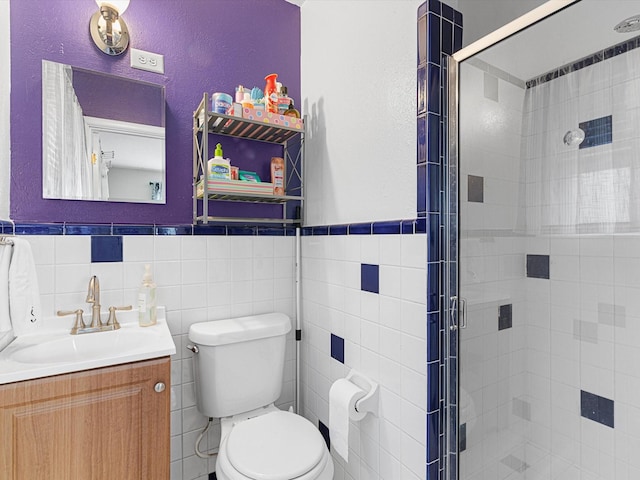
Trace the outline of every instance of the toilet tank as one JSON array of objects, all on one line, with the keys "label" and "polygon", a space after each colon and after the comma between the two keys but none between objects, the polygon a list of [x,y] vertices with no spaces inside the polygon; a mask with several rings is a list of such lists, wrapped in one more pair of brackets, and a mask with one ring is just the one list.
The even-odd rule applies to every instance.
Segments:
[{"label": "toilet tank", "polygon": [[286,336],[291,329],[291,321],[287,315],[280,313],[265,314],[231,319],[194,323],[189,330],[189,340],[198,347],[198,353],[193,354],[193,361],[197,407],[200,412],[206,416],[219,418],[242,413],[271,404],[279,398],[282,388],[285,356]]}]

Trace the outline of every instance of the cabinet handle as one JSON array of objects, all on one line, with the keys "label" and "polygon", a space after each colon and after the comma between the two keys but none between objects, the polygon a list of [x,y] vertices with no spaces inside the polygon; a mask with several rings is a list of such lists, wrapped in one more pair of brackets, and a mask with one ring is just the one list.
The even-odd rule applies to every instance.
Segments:
[{"label": "cabinet handle", "polygon": [[154,388],[155,392],[160,393],[164,391],[166,387],[164,382],[159,382],[155,384]]}]

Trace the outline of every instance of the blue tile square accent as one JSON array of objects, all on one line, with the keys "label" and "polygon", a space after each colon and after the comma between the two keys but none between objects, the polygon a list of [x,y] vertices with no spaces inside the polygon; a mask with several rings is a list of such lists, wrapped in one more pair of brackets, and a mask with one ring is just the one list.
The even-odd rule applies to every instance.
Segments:
[{"label": "blue tile square accent", "polygon": [[285,236],[296,236],[296,232],[297,230],[296,228],[291,226],[287,226],[284,230],[285,230]]},{"label": "blue tile square accent", "polygon": [[579,123],[579,127],[585,132],[585,138],[578,148],[581,149],[612,143],[612,115],[588,121]]},{"label": "blue tile square accent", "polygon": [[422,164],[417,166],[417,188],[416,209],[419,214],[426,214],[427,210],[427,164]]},{"label": "blue tile square accent", "polygon": [[502,330],[512,328],[512,304],[507,304],[505,305],[500,305],[498,315],[498,331]]},{"label": "blue tile square accent", "polygon": [[427,35],[428,41],[428,61],[435,64],[440,64],[440,57],[441,53],[440,46],[440,16],[430,13],[428,15]]},{"label": "blue tile square accent", "polygon": [[452,22],[454,21],[454,9],[448,5],[444,3],[442,5],[442,16],[446,19]]},{"label": "blue tile square accent", "polygon": [[439,279],[440,268],[439,262],[431,262],[427,264],[427,312],[430,313],[439,311],[439,294],[440,290]]},{"label": "blue tile square accent", "polygon": [[598,395],[581,390],[581,416],[597,422],[612,428],[614,428],[614,401]]},{"label": "blue tile square accent", "polygon": [[452,21],[442,20],[441,24],[442,34],[442,50],[445,54],[450,55],[453,53],[453,48],[454,36],[453,32],[454,28]]},{"label": "blue tile square accent", "polygon": [[428,363],[427,368],[427,414],[438,410],[440,401],[440,365],[439,361]]},{"label": "blue tile square accent", "polygon": [[313,232],[313,231],[312,227],[303,227],[301,230],[301,236],[312,236]]},{"label": "blue tile square accent", "polygon": [[462,13],[458,11],[454,11],[454,23],[458,26],[462,27],[463,23],[463,17]]},{"label": "blue tile square accent", "polygon": [[440,116],[429,112],[427,122],[427,130],[428,146],[427,161],[439,165],[440,161],[441,143],[441,125]]},{"label": "blue tile square accent", "polygon": [[314,226],[313,229],[313,235],[316,236],[322,236],[329,235],[329,227],[327,226]]},{"label": "blue tile square accent", "polygon": [[123,241],[121,236],[91,236],[91,263],[110,262],[123,262]]},{"label": "blue tile square accent", "polygon": [[194,235],[219,236],[226,236],[227,232],[226,230],[226,226],[222,225],[194,225],[193,230]]},{"label": "blue tile square accent", "polygon": [[361,264],[361,290],[370,292],[375,293],[379,293],[379,265],[367,264]]},{"label": "blue tile square accent", "polygon": [[344,364],[344,339],[331,333],[331,357]]},{"label": "blue tile square accent", "polygon": [[330,434],[329,429],[322,421],[318,420],[318,428],[324,439],[328,449],[330,450]]},{"label": "blue tile square accent", "polygon": [[381,222],[373,222],[373,234],[400,234],[401,226],[401,221],[385,221]]},{"label": "blue tile square accent", "polygon": [[442,4],[439,0],[428,0],[427,3],[427,7],[429,12],[431,12],[435,13],[439,15],[441,14]]},{"label": "blue tile square accent", "polygon": [[256,227],[248,226],[227,226],[227,235],[232,236],[251,236],[256,235]]},{"label": "blue tile square accent", "polygon": [[532,278],[549,279],[549,255],[526,255],[526,265],[527,277]]},{"label": "blue tile square accent", "polygon": [[456,26],[454,26],[454,52],[456,52],[462,48],[463,38],[463,29],[460,27]]},{"label": "blue tile square accent", "polygon": [[257,229],[257,235],[260,236],[285,236],[285,229],[281,227],[272,227],[258,226]]},{"label": "blue tile square accent", "polygon": [[193,235],[193,227],[190,225],[168,225],[166,226],[156,226],[155,231],[155,235],[166,235],[170,236],[177,235]]},{"label": "blue tile square accent", "polygon": [[438,361],[440,357],[440,329],[439,325],[440,321],[440,313],[429,313],[427,316],[427,361],[429,362]]},{"label": "blue tile square accent", "polygon": [[329,234],[332,235],[347,235],[348,231],[348,226],[346,225],[333,225],[329,227]]},{"label": "blue tile square accent", "polygon": [[43,224],[17,223],[15,226],[15,235],[61,235],[64,233],[63,224]]},{"label": "blue tile square accent", "polygon": [[414,232],[417,234],[423,234],[427,233],[427,227],[426,218],[419,218],[415,220]]},{"label": "blue tile square accent", "polygon": [[441,168],[438,164],[427,164],[427,183],[428,187],[427,202],[427,211],[430,213],[436,213],[441,211],[441,188],[442,183],[441,178]]}]

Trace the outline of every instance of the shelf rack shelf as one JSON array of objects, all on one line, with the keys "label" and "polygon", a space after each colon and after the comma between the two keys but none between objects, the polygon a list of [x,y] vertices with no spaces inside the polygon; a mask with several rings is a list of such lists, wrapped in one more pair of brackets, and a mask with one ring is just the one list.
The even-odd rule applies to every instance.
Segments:
[{"label": "shelf rack shelf", "polygon": [[[207,224],[211,222],[227,222],[253,224],[265,223],[302,226],[303,187],[304,129],[275,125],[239,117],[222,114],[210,111],[210,95],[205,92],[193,116],[193,224]],[[285,195],[273,195],[240,193],[236,194],[225,191],[217,191],[209,186],[207,182],[203,182],[203,194],[197,195],[197,185],[200,179],[204,177],[207,165],[210,134],[223,135],[283,146],[283,157],[285,161]],[[261,204],[282,204],[282,218],[254,218],[209,216],[210,201],[239,202]],[[293,201],[300,201],[299,218],[287,218],[286,203]],[[291,154],[289,146],[290,141],[299,141],[300,146],[295,155]],[[202,215],[198,214],[198,203],[202,203]],[[205,197],[209,201],[202,201]]]}]

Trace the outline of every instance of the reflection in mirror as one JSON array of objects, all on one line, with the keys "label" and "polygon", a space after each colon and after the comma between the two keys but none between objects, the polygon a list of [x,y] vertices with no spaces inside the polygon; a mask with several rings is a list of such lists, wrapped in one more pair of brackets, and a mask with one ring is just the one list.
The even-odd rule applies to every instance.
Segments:
[{"label": "reflection in mirror", "polygon": [[42,65],[43,150],[43,198],[154,203],[165,203],[165,110],[164,87],[43,60]]}]

